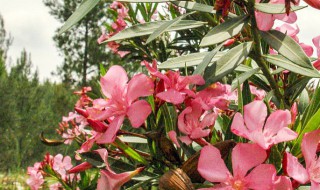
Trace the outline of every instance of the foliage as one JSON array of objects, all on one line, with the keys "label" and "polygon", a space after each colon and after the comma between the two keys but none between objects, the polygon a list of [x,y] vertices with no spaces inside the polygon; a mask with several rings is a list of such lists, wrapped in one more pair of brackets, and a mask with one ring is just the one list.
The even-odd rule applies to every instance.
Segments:
[{"label": "foliage", "polygon": [[[133,70],[127,72],[122,66],[114,65],[108,69],[100,67],[101,76],[99,84],[93,88],[85,87],[78,91],[79,99],[75,105],[75,111],[64,118],[59,128],[59,133],[64,141],[42,139],[48,144],[52,145],[76,142],[79,146],[75,156],[82,162],[71,168],[69,157],[65,157],[67,164],[56,163],[57,156],[62,159],[60,154],[54,156],[46,155],[44,159],[28,169],[29,178],[28,184],[34,189],[50,185],[47,176],[54,177],[59,186],[68,189],[136,189],[143,188],[176,189],[215,188],[228,189],[294,189],[304,185],[311,185],[313,189],[319,188],[319,174],[318,145],[320,140],[319,117],[319,88],[315,86],[311,88],[308,84],[312,78],[319,78],[320,36],[312,38],[318,54],[318,59],[312,58],[313,47],[299,42],[297,35],[299,30],[286,23],[280,27],[272,29],[275,19],[291,23],[296,21],[295,11],[306,8],[278,0],[258,4],[253,0],[243,1],[182,1],[174,2],[166,0],[124,0],[120,2],[113,2],[107,12],[114,18],[105,22],[106,30],[97,41],[101,44],[106,43],[110,50],[133,63],[141,63],[142,67],[139,71]],[[83,3],[67,21],[60,32],[64,32],[87,14],[96,5],[98,1],[83,1]],[[94,177],[87,177],[88,171],[94,173]]]}]

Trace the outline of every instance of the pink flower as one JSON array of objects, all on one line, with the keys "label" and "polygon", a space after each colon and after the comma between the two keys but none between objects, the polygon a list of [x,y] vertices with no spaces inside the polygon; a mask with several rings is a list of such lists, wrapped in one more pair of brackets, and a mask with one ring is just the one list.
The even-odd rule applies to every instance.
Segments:
[{"label": "pink flower", "polygon": [[30,173],[27,174],[31,176],[27,179],[26,183],[30,186],[31,190],[38,190],[44,182],[43,176],[42,176],[41,172],[33,171]]},{"label": "pink flower", "polygon": [[180,140],[188,145],[193,141],[191,140],[202,138],[208,136],[210,132],[210,127],[213,126],[217,116],[217,114],[213,112],[204,112],[199,103],[195,101],[193,101],[190,106],[183,110],[182,112],[178,117],[178,127],[181,132],[188,136],[180,137]]},{"label": "pink flower", "polygon": [[62,189],[62,185],[59,183],[53,183],[55,184],[51,184],[49,188],[51,190],[61,190]]},{"label": "pink flower", "polygon": [[130,10],[126,8],[122,3],[115,1],[113,1],[113,2],[110,6],[111,9],[117,10],[118,16],[118,18],[124,18],[128,16],[128,11]]},{"label": "pink flower", "polygon": [[163,74],[156,69],[158,68],[154,68],[152,67],[147,63],[145,64],[151,75],[157,77],[161,80],[163,80],[165,89],[163,92],[158,92],[156,96],[160,99],[164,101],[169,102],[173,104],[180,104],[185,100],[186,96],[195,97],[195,93],[191,90],[189,88],[189,84],[201,85],[205,84],[205,82],[201,75],[184,76],[180,76],[180,75],[179,71],[175,72],[170,70],[165,74]]},{"label": "pink flower", "polygon": [[312,39],[313,43],[317,50],[317,52],[318,60],[313,63],[313,65],[316,69],[320,70],[320,35]]},{"label": "pink flower", "polygon": [[63,155],[60,154],[56,155],[53,159],[53,168],[52,166],[53,170],[54,170],[61,175],[62,179],[64,179],[66,178],[67,170],[71,169],[72,167],[71,158],[69,156],[65,156],[63,159]]},{"label": "pink flower", "polygon": [[201,151],[198,166],[198,170],[201,176],[208,181],[215,183],[220,183],[211,188],[207,188],[206,190],[222,189],[225,190],[242,190],[246,189],[263,190],[273,190],[273,176],[276,175],[276,170],[274,166],[270,164],[261,164],[267,159],[267,153],[262,148],[255,144],[248,144],[238,143],[232,151],[232,163],[233,173],[230,173],[222,158],[219,150],[213,146],[209,145],[205,146]]},{"label": "pink flower", "polygon": [[125,183],[131,180],[131,178],[140,173],[144,168],[142,167],[135,169],[137,170],[117,174],[113,171],[111,169],[109,165],[107,160],[108,156],[108,153],[106,149],[100,149],[96,150],[104,161],[106,166],[106,169],[100,170],[100,177],[98,180],[97,190],[117,190]]},{"label": "pink flower", "polygon": [[320,189],[320,160],[316,153],[318,144],[319,144],[320,138],[320,130],[315,130],[315,131],[308,133],[305,134],[302,141],[301,147],[303,156],[304,156],[306,167],[304,168],[302,164],[299,163],[298,159],[289,153],[286,153],[285,157],[286,157],[287,166],[286,170],[288,175],[297,181],[302,184],[304,184],[311,181],[311,190],[316,190]]},{"label": "pink flower", "polygon": [[210,110],[214,108],[215,107],[224,110],[228,109],[229,101],[230,90],[229,85],[222,84],[218,82],[211,85],[205,89],[201,91],[199,91],[196,95],[195,101],[199,102],[204,110]]},{"label": "pink flower", "polygon": [[244,117],[239,113],[235,114],[231,127],[231,131],[235,134],[250,140],[256,143],[264,149],[269,149],[273,145],[278,143],[292,140],[297,137],[297,133],[293,131],[287,127],[291,122],[291,113],[287,110],[278,110],[274,112],[270,115],[265,123],[267,115],[267,108],[263,101],[254,101],[244,106]]},{"label": "pink flower", "polygon": [[151,108],[149,104],[144,100],[138,100],[139,97],[145,97],[153,94],[154,88],[154,84],[150,78],[143,74],[138,74],[132,77],[132,78],[128,83],[128,77],[126,71],[120,66],[112,66],[105,75],[100,80],[102,91],[107,99],[101,100],[97,106],[104,109],[90,108],[87,109],[90,118],[102,121],[106,120],[110,120],[109,126],[106,131],[96,143],[110,143],[114,141],[116,134],[120,128],[124,119],[126,115],[130,121],[132,126],[136,128],[140,127],[145,121],[148,116],[151,112]]},{"label": "pink flower", "polygon": [[[295,12],[291,12],[289,15],[285,14],[278,14],[272,15],[274,14],[269,14],[257,11],[255,11],[255,14],[257,25],[259,29],[259,30],[266,31],[270,30],[273,26],[276,19],[281,20],[284,22],[289,23],[293,23],[297,20],[297,16]],[[284,0],[272,0],[268,3],[275,4],[285,4]],[[259,1],[257,0],[256,2],[258,3]]]}]

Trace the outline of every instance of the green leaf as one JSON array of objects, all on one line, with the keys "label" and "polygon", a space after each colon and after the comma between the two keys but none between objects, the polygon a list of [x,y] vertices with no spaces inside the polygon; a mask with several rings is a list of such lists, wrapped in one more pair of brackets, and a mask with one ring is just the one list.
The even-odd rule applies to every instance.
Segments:
[{"label": "green leaf", "polygon": [[213,28],[202,40],[200,44],[201,47],[207,46],[219,43],[224,41],[238,34],[248,22],[249,20],[249,16],[245,15],[244,16],[240,16],[235,18],[230,19],[223,23]]},{"label": "green leaf", "polygon": [[261,32],[261,35],[264,41],[265,41],[272,47],[285,57],[294,63],[302,67],[313,69],[312,65],[309,58],[307,56],[299,44],[289,36],[279,31],[275,30],[271,30],[267,32]]},{"label": "green leaf", "polygon": [[303,128],[301,133],[300,133],[298,137],[294,142],[292,150],[291,148],[291,153],[295,156],[299,155],[301,152],[300,146],[302,141],[302,139],[305,133],[310,132],[316,130],[320,128],[320,109],[318,109],[318,110],[311,118],[307,123],[307,125]]},{"label": "green leaf", "polygon": [[305,112],[303,113],[302,122],[302,126],[306,125],[306,124],[314,114],[320,107],[320,90],[319,86],[318,86],[315,91],[313,95],[309,105]]},{"label": "green leaf", "polygon": [[117,0],[118,2],[122,2],[137,3],[155,3],[168,2],[177,1],[175,0]]},{"label": "green leaf", "polygon": [[92,10],[100,1],[101,0],[84,0],[81,4],[76,10],[68,19],[65,23],[61,28],[59,31],[58,35],[59,35],[66,31],[76,24],[78,22]]},{"label": "green leaf", "polygon": [[250,52],[252,47],[253,42],[246,42],[235,47],[230,50],[218,60],[216,62],[206,69],[204,76],[205,79],[207,83],[199,88],[204,88],[215,82],[219,80],[223,77],[230,73],[240,64],[244,61]]},{"label": "green leaf", "polygon": [[145,165],[149,165],[148,164],[147,160],[146,160],[139,154],[133,149],[123,142],[118,138],[117,137],[114,143],[114,145],[118,147],[121,150],[127,155],[134,160]]},{"label": "green leaf", "polygon": [[301,93],[303,91],[310,80],[310,78],[308,77],[302,77],[294,81],[291,85],[287,87],[285,91],[284,96],[290,98],[291,101],[294,101]]},{"label": "green leaf", "polygon": [[106,70],[102,63],[99,64],[100,71],[100,75],[103,76],[106,74]]},{"label": "green leaf", "polygon": [[[138,24],[125,29],[121,31],[104,42],[107,42],[121,40],[137,37],[148,35],[152,34],[155,31],[159,28],[159,26],[167,23],[171,21],[158,21],[156,22],[150,22],[142,24]],[[207,23],[193,20],[181,20],[180,22],[166,29],[165,32],[183,30],[187,29],[196,28],[202,26]]]},{"label": "green leaf", "polygon": [[217,54],[223,45],[223,43],[222,43],[219,45],[204,57],[203,61],[196,67],[196,69],[193,74],[194,75],[198,74],[203,75],[203,73],[208,65],[212,62],[212,60],[216,54]]},{"label": "green leaf", "polygon": [[149,37],[146,42],[147,44],[155,39],[163,33],[168,29],[173,26],[177,24],[184,18],[187,16],[192,14],[196,12],[192,12],[190,13],[184,14],[180,16],[175,18],[176,19],[170,20],[170,21],[163,24],[154,31]]},{"label": "green leaf", "polygon": [[[214,14],[216,14],[216,11],[215,11],[213,6],[209,6],[209,5],[199,3],[190,1],[174,1],[172,3],[180,7],[186,8],[186,9],[198,11],[203,12]],[[233,18],[236,17],[238,16],[232,13],[229,13],[228,16]]]},{"label": "green leaf", "polygon": [[260,68],[254,68],[256,69],[252,69],[249,71],[245,72],[241,74],[236,78],[232,81],[231,87],[231,91],[235,90],[237,88],[238,84],[241,84],[248,79],[253,75],[259,72],[260,70]]},{"label": "green leaf", "polygon": [[142,138],[138,137],[128,136],[122,136],[120,137],[119,137],[121,141],[128,143],[136,143],[143,144],[147,143],[147,139]]},{"label": "green leaf", "polygon": [[[272,14],[281,14],[286,13],[286,9],[284,4],[278,4],[262,3],[256,3],[255,5],[255,9],[259,10],[261,12]],[[293,12],[307,7],[308,6],[291,6],[291,10],[289,11]]]},{"label": "green leaf", "polygon": [[318,78],[320,77],[320,73],[311,66],[310,68],[307,68],[296,64],[292,62],[286,58],[281,55],[264,55],[266,61],[270,62],[270,63],[288,70],[298,74],[304,75],[305,76]]},{"label": "green leaf", "polygon": [[205,12],[209,13],[216,14],[216,11],[215,11],[213,6],[205,5],[207,4],[202,4],[194,2],[188,1],[174,1],[176,2],[171,2],[174,4],[180,7],[186,8],[186,9],[198,11]]},{"label": "green leaf", "polygon": [[[169,59],[158,66],[159,69],[168,69],[181,68],[199,65],[203,60],[206,55],[210,53],[208,52],[203,52],[201,53],[193,53],[181,56],[174,58]],[[221,58],[225,53],[226,52],[217,52],[217,53],[213,58],[211,61],[211,64]]]}]

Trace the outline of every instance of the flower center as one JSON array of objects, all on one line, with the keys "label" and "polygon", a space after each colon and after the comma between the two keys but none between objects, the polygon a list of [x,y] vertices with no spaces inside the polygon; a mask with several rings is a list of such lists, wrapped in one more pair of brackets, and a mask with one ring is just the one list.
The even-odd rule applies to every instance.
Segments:
[{"label": "flower center", "polygon": [[240,180],[235,180],[232,185],[232,188],[235,190],[244,190],[244,183]]}]

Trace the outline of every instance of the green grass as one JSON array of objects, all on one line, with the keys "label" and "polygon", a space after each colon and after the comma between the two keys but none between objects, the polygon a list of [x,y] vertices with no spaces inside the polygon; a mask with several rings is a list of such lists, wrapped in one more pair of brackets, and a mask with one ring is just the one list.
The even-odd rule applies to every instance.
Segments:
[{"label": "green grass", "polygon": [[26,181],[28,177],[26,174],[26,173],[21,172],[18,172],[14,173],[0,173],[0,189],[3,190],[26,190],[30,189],[26,183]]}]

